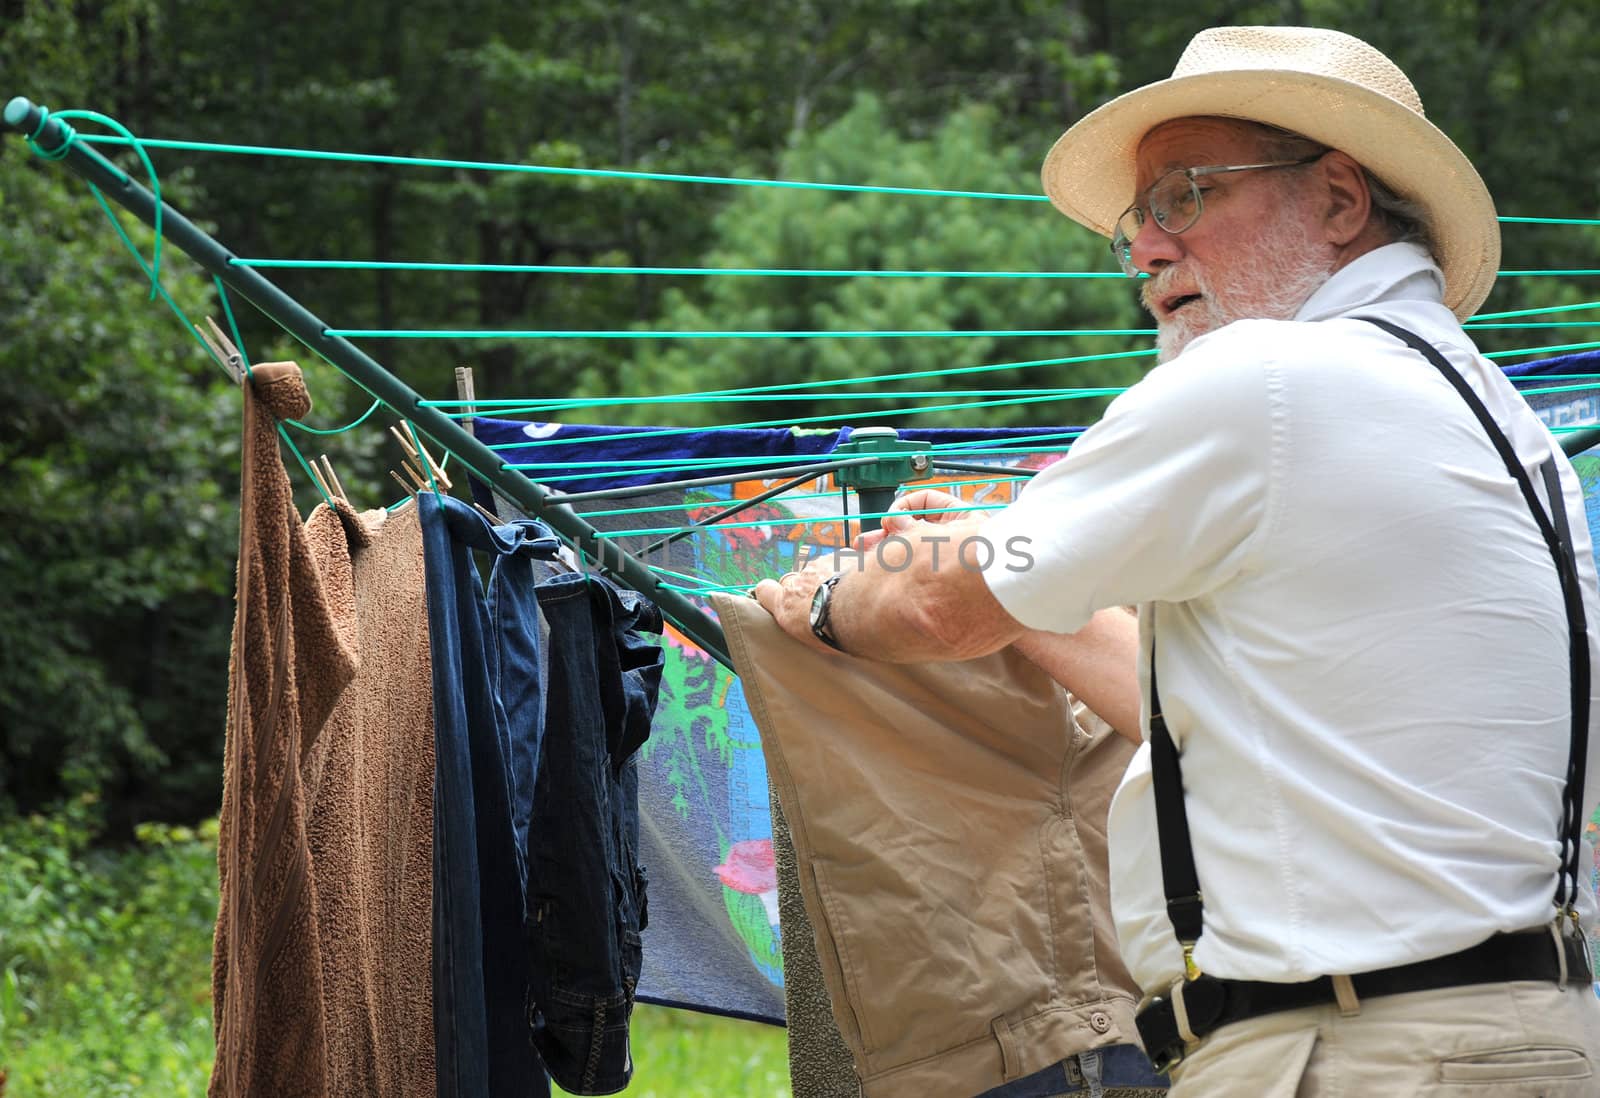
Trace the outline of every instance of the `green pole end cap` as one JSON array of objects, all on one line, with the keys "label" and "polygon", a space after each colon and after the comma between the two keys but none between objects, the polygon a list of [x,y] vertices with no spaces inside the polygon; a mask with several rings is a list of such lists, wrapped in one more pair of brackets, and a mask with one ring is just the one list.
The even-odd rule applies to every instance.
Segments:
[{"label": "green pole end cap", "polygon": [[4,120],[6,124],[19,128],[26,118],[33,106],[30,100],[22,96],[17,96],[9,101],[4,110]]}]

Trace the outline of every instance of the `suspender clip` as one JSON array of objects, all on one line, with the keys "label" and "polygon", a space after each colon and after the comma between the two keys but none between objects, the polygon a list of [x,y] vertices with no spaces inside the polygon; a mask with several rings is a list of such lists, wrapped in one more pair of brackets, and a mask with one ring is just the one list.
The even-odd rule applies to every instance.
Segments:
[{"label": "suspender clip", "polygon": [[1202,971],[1196,962],[1193,955],[1196,944],[1194,940],[1180,942],[1184,961],[1185,981],[1194,981],[1202,975]]}]

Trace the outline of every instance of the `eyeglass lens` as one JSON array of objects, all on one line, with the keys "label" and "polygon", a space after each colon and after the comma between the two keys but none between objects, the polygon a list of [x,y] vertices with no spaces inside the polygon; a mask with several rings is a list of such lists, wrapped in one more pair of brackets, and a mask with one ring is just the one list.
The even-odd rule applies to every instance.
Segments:
[{"label": "eyeglass lens", "polygon": [[[1162,176],[1146,193],[1146,201],[1152,217],[1161,228],[1170,233],[1179,234],[1191,227],[1202,213],[1202,201],[1199,189],[1188,169],[1177,169]],[[1144,224],[1144,208],[1136,203],[1123,213],[1117,222],[1111,244],[1111,249],[1123,271],[1131,276],[1137,273],[1131,258],[1131,244]]]}]

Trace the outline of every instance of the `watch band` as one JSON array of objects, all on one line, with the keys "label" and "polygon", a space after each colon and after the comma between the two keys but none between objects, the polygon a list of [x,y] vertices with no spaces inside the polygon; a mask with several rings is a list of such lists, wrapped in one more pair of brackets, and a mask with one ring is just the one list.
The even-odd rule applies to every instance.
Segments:
[{"label": "watch band", "polygon": [[813,635],[836,651],[844,651],[831,630],[832,597],[834,589],[843,577],[844,573],[835,573],[823,581],[814,594],[810,615],[810,624]]}]

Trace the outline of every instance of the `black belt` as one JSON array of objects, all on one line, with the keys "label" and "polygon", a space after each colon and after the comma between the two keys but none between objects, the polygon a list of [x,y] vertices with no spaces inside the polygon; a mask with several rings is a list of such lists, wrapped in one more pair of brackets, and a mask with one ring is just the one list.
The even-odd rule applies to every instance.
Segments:
[{"label": "black belt", "polygon": [[[1468,985],[1516,981],[1560,982],[1563,973],[1549,926],[1538,930],[1496,935],[1468,949],[1442,957],[1353,975],[1349,978],[1358,999]],[[1182,1000],[1192,1032],[1197,1040],[1228,1024],[1280,1011],[1336,1003],[1337,997],[1331,976],[1295,983],[1221,979],[1204,974],[1181,985]],[[1160,995],[1139,1011],[1135,1019],[1147,1053],[1158,1070],[1165,1071],[1183,1059],[1187,1047],[1179,1029],[1175,1005],[1170,998]],[[1575,983],[1587,983],[1590,978],[1589,956],[1583,939],[1575,936],[1562,938],[1566,978]]]}]

